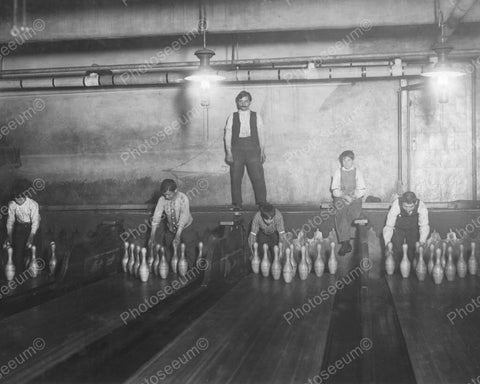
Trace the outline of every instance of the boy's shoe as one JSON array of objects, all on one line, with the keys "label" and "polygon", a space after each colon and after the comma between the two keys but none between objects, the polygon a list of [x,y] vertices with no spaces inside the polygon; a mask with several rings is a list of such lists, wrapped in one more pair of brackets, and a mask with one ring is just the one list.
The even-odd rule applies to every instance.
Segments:
[{"label": "boy's shoe", "polygon": [[352,251],[352,247],[349,241],[345,241],[341,243],[343,244],[338,252],[339,257],[340,256],[343,256]]}]

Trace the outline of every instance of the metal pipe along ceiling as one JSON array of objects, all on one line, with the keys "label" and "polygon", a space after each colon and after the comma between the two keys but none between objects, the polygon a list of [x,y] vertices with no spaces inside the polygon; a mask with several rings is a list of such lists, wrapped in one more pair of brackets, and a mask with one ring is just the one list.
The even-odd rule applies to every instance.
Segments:
[{"label": "metal pipe along ceiling", "polygon": [[[226,82],[252,82],[281,81],[285,82],[294,81],[321,81],[351,79],[382,78],[396,78],[421,75],[424,66],[418,64],[414,65],[397,65],[374,66],[326,67],[309,69],[305,68],[267,69],[222,71],[216,72],[225,77]],[[60,76],[15,78],[0,79],[0,90],[20,90],[66,88],[107,87],[171,85],[178,85],[182,83],[185,73],[181,72],[152,72],[140,73],[131,71],[117,73],[83,76]]]}]

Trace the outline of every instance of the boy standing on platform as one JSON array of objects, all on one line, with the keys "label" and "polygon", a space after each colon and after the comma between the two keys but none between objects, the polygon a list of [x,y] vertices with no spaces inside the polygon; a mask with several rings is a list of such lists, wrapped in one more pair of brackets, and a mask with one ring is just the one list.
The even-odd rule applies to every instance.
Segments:
[{"label": "boy standing on platform", "polygon": [[415,245],[418,240],[423,246],[427,239],[430,229],[429,225],[428,210],[425,204],[417,198],[413,192],[409,191],[394,201],[388,213],[387,218],[386,225],[383,230],[383,237],[386,246],[391,241],[393,245],[394,254],[398,256],[402,254],[402,246],[405,241],[408,246],[408,256],[412,261],[415,253]]},{"label": "boy standing on platform", "polygon": [[190,213],[189,199],[186,195],[178,190],[176,182],[170,179],[166,179],[161,182],[160,191],[161,196],[158,201],[152,219],[152,226],[149,244],[150,248],[155,242],[155,237],[158,227],[160,227],[160,243],[173,253],[173,246],[177,249],[178,255],[180,258],[180,251],[179,247],[180,243],[185,243],[186,247],[186,256],[189,266],[193,266],[196,258],[195,251],[197,237],[193,230],[192,225],[193,219]]},{"label": "boy standing on platform", "polygon": [[15,269],[17,274],[21,273],[25,269],[26,249],[30,249],[34,243],[35,237],[39,228],[40,222],[39,206],[37,202],[26,196],[26,188],[20,183],[16,183],[13,190],[14,198],[8,205],[7,234],[6,246],[12,246]]},{"label": "boy standing on platform", "polygon": [[366,189],[362,173],[358,169],[354,167],[354,153],[350,150],[346,150],[340,154],[339,159],[342,166],[340,169],[337,169],[333,176],[331,188],[334,199],[334,206],[336,210],[335,223],[339,243],[341,243],[341,247],[338,253],[340,257],[352,251],[352,247],[350,243],[350,232],[353,220],[357,219],[360,215],[362,210],[362,197],[365,195]]},{"label": "boy standing on platform", "polygon": [[225,160],[230,166],[231,188],[232,202],[234,211],[238,211],[242,209],[242,194],[241,189],[245,166],[246,168],[254,190],[256,204],[260,205],[266,202],[266,189],[263,165],[266,159],[265,152],[265,143],[263,122],[260,115],[255,112],[249,110],[252,99],[251,93],[242,90],[237,96],[235,100],[237,105],[238,111],[229,116],[225,128],[225,146],[226,156]]},{"label": "boy standing on platform", "polygon": [[273,256],[273,247],[281,241],[284,242],[286,241],[283,217],[280,211],[270,204],[266,203],[261,205],[259,211],[254,216],[252,221],[251,232],[248,239],[250,248],[252,249],[255,242],[259,243],[259,250],[262,250],[265,243],[268,245],[271,253]]}]

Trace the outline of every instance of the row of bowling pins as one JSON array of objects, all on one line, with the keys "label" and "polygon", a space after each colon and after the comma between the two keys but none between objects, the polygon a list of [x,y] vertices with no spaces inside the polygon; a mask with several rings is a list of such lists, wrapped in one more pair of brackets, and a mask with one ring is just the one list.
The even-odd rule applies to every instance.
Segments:
[{"label": "row of bowling pins", "polygon": [[[428,262],[425,261],[423,248],[417,241],[416,248],[416,256],[413,261],[413,267],[418,279],[421,281],[425,280],[427,273],[432,275],[433,279],[436,284],[440,284],[443,280],[444,274],[448,281],[454,281],[457,273],[460,278],[464,278],[468,272],[472,275],[477,275],[478,263],[476,257],[475,243],[471,242],[471,254],[467,262],[464,257],[464,245],[460,243],[460,252],[456,263],[454,262],[453,251],[453,246],[447,246],[446,242],[442,244],[442,249],[438,248],[435,249],[435,245],[431,244],[429,248],[429,258]],[[402,247],[403,255],[400,265],[400,270],[402,277],[407,278],[409,277],[412,266],[407,254],[408,250],[408,245],[404,243]],[[395,264],[393,256],[393,246],[391,242],[387,246],[385,266],[388,275],[393,275],[395,268]]]},{"label": "row of bowling pins", "polygon": [[[174,247],[173,255],[169,264],[166,259],[165,248],[158,244],[150,250],[147,258],[147,249],[131,243],[124,242],[124,255],[122,259],[122,267],[124,272],[129,273],[139,278],[143,282],[147,282],[151,272],[165,280],[169,273],[170,265],[173,273],[177,273],[184,278],[188,269],[188,263],[185,256],[185,250],[186,246],[183,242],[180,246],[180,257],[178,257],[177,247]],[[201,241],[198,246],[200,257],[203,252],[203,244]]]},{"label": "row of bowling pins", "polygon": [[[254,242],[254,254],[251,263],[252,269],[255,274],[261,272],[264,277],[268,277],[271,272],[273,280],[279,280],[283,271],[283,278],[286,283],[290,283],[298,270],[299,276],[301,280],[305,280],[313,269],[318,277],[323,275],[325,268],[325,263],[322,254],[322,246],[319,242],[317,245],[317,255],[314,263],[312,261],[305,246],[301,246],[301,261],[297,264],[294,255],[294,246],[291,245],[285,249],[285,259],[282,269],[283,249],[283,244],[275,245],[274,250],[274,257],[271,263],[268,256],[268,245],[263,243],[263,258],[260,260],[258,253],[258,243]],[[330,273],[335,274],[338,268],[338,262],[334,252],[336,243],[332,242],[330,256],[327,265]]]},{"label": "row of bowling pins", "polygon": [[[28,271],[31,277],[37,277],[41,271],[41,264],[39,264],[36,254],[36,246],[32,244],[31,251],[31,257],[25,259],[25,267]],[[13,248],[10,246],[6,247],[7,257],[7,262],[5,268],[5,275],[8,281],[13,280],[16,270],[15,266],[13,262]],[[50,274],[54,274],[56,267],[58,263],[56,255],[56,246],[53,240],[50,244],[50,259],[49,264]]]}]

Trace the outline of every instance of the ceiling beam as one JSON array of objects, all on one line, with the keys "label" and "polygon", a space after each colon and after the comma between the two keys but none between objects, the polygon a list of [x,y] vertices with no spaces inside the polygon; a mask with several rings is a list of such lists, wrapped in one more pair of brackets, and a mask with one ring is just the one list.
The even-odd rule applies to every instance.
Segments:
[{"label": "ceiling beam", "polygon": [[450,14],[445,22],[444,29],[444,34],[447,39],[454,33],[458,26],[462,21],[467,14],[479,0],[457,0],[455,5]]},{"label": "ceiling beam", "polygon": [[[338,29],[351,29],[366,27],[435,25],[436,21],[435,0],[429,0],[276,0],[244,0],[240,2],[225,0],[205,0],[209,33],[279,32],[283,31]],[[196,29],[198,25],[198,1],[188,0],[124,0],[91,0],[51,0],[47,1],[27,2],[27,25],[35,31],[28,37],[28,41],[66,41],[92,39],[106,39],[180,35]],[[13,23],[12,1],[2,1],[0,5],[0,42],[4,43],[12,40],[10,33]],[[480,7],[473,7],[463,22],[480,22]],[[446,15],[454,7],[453,0],[437,0]],[[42,28],[35,29],[35,21],[37,21]]]}]

